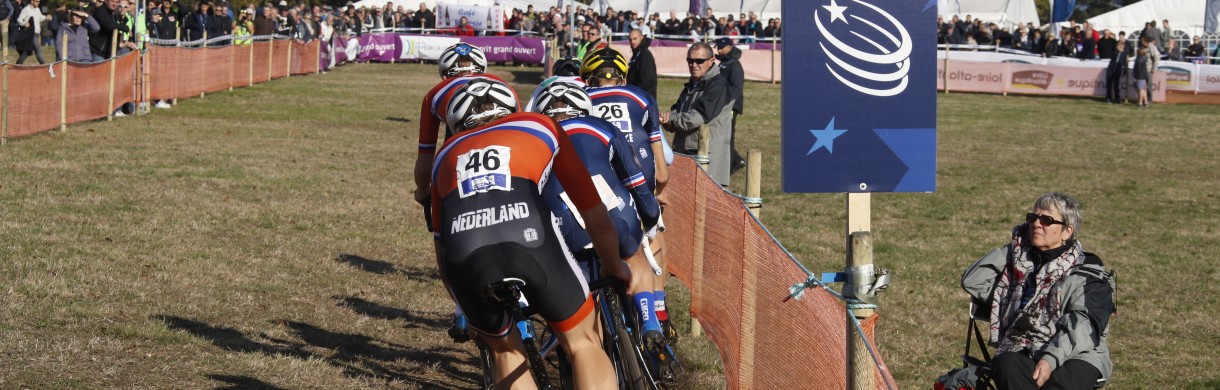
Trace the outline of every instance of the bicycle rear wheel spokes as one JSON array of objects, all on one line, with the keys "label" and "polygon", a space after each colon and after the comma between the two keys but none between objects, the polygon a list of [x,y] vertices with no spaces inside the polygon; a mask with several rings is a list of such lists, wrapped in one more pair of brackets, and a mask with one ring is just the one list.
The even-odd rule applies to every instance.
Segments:
[{"label": "bicycle rear wheel spokes", "polygon": [[482,374],[482,385],[481,389],[486,390],[492,390],[494,384],[493,355],[490,349],[481,342],[477,342],[478,348],[480,355],[479,362]]},{"label": "bicycle rear wheel spokes", "polygon": [[599,293],[600,318],[603,328],[603,345],[615,368],[617,374],[620,389],[628,389],[639,390],[652,388],[641,364],[639,351],[626,326],[622,300],[617,290],[613,287],[607,287]]}]

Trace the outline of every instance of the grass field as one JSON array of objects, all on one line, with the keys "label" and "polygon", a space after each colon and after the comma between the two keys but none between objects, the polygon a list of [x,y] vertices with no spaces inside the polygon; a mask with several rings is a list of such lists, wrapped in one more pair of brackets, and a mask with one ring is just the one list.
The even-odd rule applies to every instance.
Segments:
[{"label": "grass field", "polygon": [[[0,388],[471,388],[477,384],[472,347],[450,343],[443,333],[453,312],[434,271],[430,242],[410,193],[419,100],[437,78],[433,65],[349,65],[326,74],[291,78],[187,101],[148,116],[72,125],[68,130],[9,141],[0,155]],[[1220,251],[1220,158],[1220,111],[1213,106],[1160,105],[1144,110],[1081,99],[957,94],[940,95],[938,191],[930,194],[876,194],[873,199],[876,262],[895,271],[894,285],[883,296],[877,341],[902,388],[928,388],[936,376],[956,364],[964,332],[965,295],[956,285],[963,267],[1000,244],[1038,194],[1056,189],[1076,195],[1085,206],[1081,241],[1119,272],[1119,310],[1109,337],[1117,370],[1111,389],[1220,388],[1218,287],[1220,275],[1212,255]],[[779,86],[750,82],[738,144],[764,151],[764,223],[815,272],[843,268],[844,197],[840,194],[784,194],[779,191]],[[688,369],[686,388],[722,388],[716,353],[706,340],[685,336],[679,347]],[[533,68],[495,68],[526,94],[540,78]],[[660,102],[673,102],[681,86],[678,80],[662,80]],[[773,374],[801,367],[801,363],[759,371]],[[679,291],[670,306],[686,307]]]}]

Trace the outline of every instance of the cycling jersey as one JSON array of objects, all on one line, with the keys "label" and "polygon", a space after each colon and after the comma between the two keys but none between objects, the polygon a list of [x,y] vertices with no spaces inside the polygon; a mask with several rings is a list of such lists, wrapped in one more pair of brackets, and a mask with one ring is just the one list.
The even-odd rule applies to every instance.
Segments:
[{"label": "cycling jersey", "polygon": [[652,97],[636,86],[624,85],[620,86],[590,88],[586,89],[595,108],[591,115],[607,120],[616,127],[631,146],[637,157],[650,189],[656,189],[654,160],[651,145],[662,140],[657,105]]},{"label": "cycling jersey", "polygon": [[483,73],[445,79],[432,88],[425,96],[421,105],[419,133],[419,153],[434,153],[437,146],[439,127],[445,125],[445,138],[451,137],[453,133],[450,125],[446,123],[445,111],[454,93],[471,81],[477,79],[490,79],[504,82],[501,78],[492,74]]},{"label": "cycling jersey", "polygon": [[[615,223],[619,239],[620,255],[626,257],[635,253],[639,248],[644,231],[656,225],[660,211],[657,201],[646,185],[644,177],[629,144],[618,133],[617,129],[607,121],[595,117],[584,116],[565,119],[560,124],[569,137],[598,190],[602,201]],[[567,196],[561,186],[549,184],[544,189],[544,197],[548,203],[556,205],[555,212],[560,221],[560,230],[568,247],[575,250],[591,248],[592,242],[577,212],[567,205]]]},{"label": "cycling jersey", "polygon": [[561,330],[574,326],[591,312],[587,281],[565,247],[552,218],[552,210],[543,201],[541,189],[553,175],[567,189],[571,200],[580,211],[597,206],[601,201],[571,141],[548,116],[530,113],[516,113],[451,137],[439,151],[432,172],[432,212],[434,235],[445,254],[440,268],[456,300],[476,330],[491,335],[506,335],[511,324],[507,313],[483,299],[481,290],[489,284],[511,277],[525,280],[523,293],[539,314]]}]

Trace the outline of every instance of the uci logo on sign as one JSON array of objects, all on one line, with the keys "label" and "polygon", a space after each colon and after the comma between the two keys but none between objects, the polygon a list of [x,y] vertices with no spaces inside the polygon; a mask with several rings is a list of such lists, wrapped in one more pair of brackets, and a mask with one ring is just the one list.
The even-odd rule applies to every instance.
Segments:
[{"label": "uci logo on sign", "polygon": [[852,5],[838,5],[835,0],[831,0],[830,5],[817,7],[813,14],[814,23],[823,40],[818,45],[829,61],[824,64],[827,70],[844,85],[856,91],[873,96],[885,97],[897,95],[907,89],[911,54],[913,45],[911,35],[901,22],[892,15],[878,7],[860,0],[854,0]]}]

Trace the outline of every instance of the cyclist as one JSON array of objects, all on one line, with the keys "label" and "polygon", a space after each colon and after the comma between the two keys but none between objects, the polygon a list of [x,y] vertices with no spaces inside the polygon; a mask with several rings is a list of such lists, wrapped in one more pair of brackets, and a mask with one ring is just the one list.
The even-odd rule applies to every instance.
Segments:
[{"label": "cyclist", "polygon": [[[440,127],[445,124],[445,137],[452,136],[452,129],[446,122],[444,115],[445,108],[456,91],[471,81],[478,79],[493,79],[503,82],[499,77],[486,73],[487,63],[484,53],[476,47],[465,43],[458,43],[448,47],[438,59],[438,70],[442,80],[427,93],[422,101],[419,119],[419,149],[413,172],[413,177],[416,188],[414,195],[415,200],[424,206],[425,221],[428,231],[433,231],[431,212],[429,207],[430,181],[429,174],[433,163]],[[462,314],[459,307],[449,334],[457,341],[465,340],[467,335]],[[435,248],[438,261],[441,254],[439,248]]]},{"label": "cyclist", "polygon": [[570,56],[564,56],[557,60],[553,66],[552,71],[553,76],[547,78],[536,88],[526,106],[526,112],[537,112],[532,110],[535,106],[536,101],[540,94],[548,88],[552,83],[560,81],[579,84],[582,88],[586,85],[579,75],[581,63],[576,57]]},{"label": "cyclist", "polygon": [[497,80],[485,79],[471,81],[456,91],[445,109],[447,121],[456,132],[439,151],[432,172],[431,201],[435,240],[444,251],[439,270],[451,294],[469,317],[471,328],[482,335],[494,355],[496,388],[512,388],[514,383],[534,383],[530,374],[515,375],[525,360],[519,333],[510,315],[500,307],[482,298],[483,287],[510,277],[524,280],[523,295],[557,334],[561,345],[572,357],[574,380],[578,388],[613,388],[616,378],[609,358],[601,348],[592,313],[593,305],[586,281],[560,239],[549,207],[542,201],[541,190],[551,176],[560,181],[588,227],[593,246],[602,259],[602,273],[629,282],[632,272],[619,256],[615,228],[569,138],[552,119],[536,113],[515,113],[518,104],[511,88]]},{"label": "cyclist", "polygon": [[[672,152],[667,150],[667,145],[662,136],[657,105],[652,96],[637,87],[625,84],[628,64],[624,57],[614,49],[606,48],[589,53],[582,64],[582,76],[589,86],[587,90],[594,106],[593,115],[611,122],[630,143],[644,173],[648,184],[661,204],[665,204],[663,190],[669,176],[668,165],[672,158]],[[665,306],[665,273],[654,278],[654,309],[666,335],[671,337],[677,334],[670,327]],[[660,232],[663,228],[663,222],[647,234],[651,238],[650,246],[661,269],[665,269],[666,263],[662,254],[663,242]],[[667,156],[663,160],[655,156]]]}]

